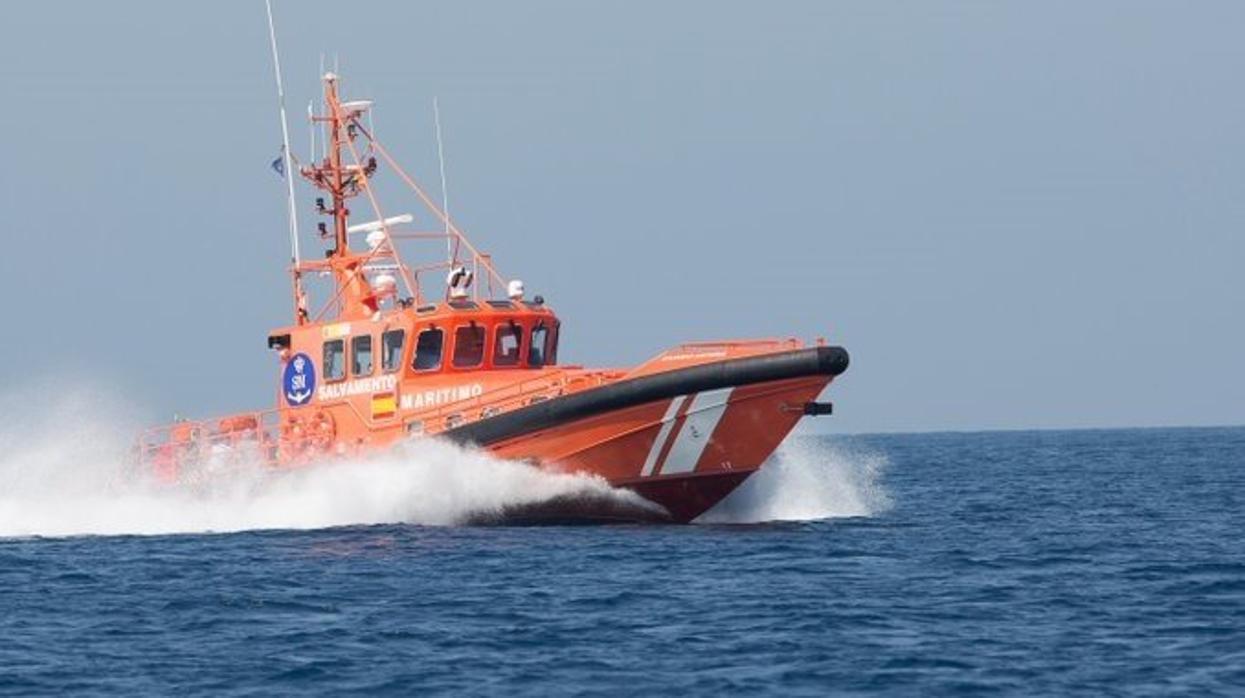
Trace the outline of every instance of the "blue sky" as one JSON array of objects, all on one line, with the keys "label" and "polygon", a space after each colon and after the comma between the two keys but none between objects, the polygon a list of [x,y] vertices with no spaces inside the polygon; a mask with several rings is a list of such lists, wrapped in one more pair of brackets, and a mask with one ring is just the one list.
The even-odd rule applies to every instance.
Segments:
[{"label": "blue sky", "polygon": [[[1227,2],[939,3],[330,3],[276,1],[288,93],[295,117],[316,91],[320,55],[338,56],[347,94],[377,99],[376,125],[383,142],[432,190],[438,189],[431,99],[441,100],[454,217],[506,272],[547,298],[565,319],[562,360],[597,365],[632,364],[682,340],[750,336],[825,336],[850,348],[854,366],[832,393],[839,412],[820,428],[854,431],[1245,423],[1245,179],[1244,4]],[[121,392],[161,419],[175,411],[204,415],[271,404],[278,368],[263,344],[267,329],[289,320],[282,183],[268,168],[280,141],[262,1],[215,3],[23,4],[7,9],[0,44],[5,90],[4,241],[0,275],[10,328],[0,354],[12,385],[82,382]],[[414,209],[384,168],[386,211]],[[305,150],[306,126],[294,118],[295,149]]]}]

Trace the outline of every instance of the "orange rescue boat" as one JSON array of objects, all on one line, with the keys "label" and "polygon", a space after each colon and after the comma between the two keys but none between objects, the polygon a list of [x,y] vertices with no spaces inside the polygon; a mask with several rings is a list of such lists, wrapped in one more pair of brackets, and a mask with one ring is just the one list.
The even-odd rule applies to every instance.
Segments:
[{"label": "orange rescue boat", "polygon": [[[561,322],[541,296],[527,298],[521,281],[503,279],[488,255],[480,253],[420,186],[396,163],[368,127],[369,101],[342,101],[336,74],[323,76],[323,113],[309,115],[323,136],[320,153],[300,164],[286,146],[279,171],[298,174],[327,194],[316,199],[320,237],[329,248],[321,261],[300,259],[292,180],[289,187],[293,323],[270,332],[267,341],[280,360],[276,408],[199,422],[181,421],[144,432],[138,442],[140,461],[166,482],[187,482],[201,476],[206,463],[259,463],[276,470],[349,459],[391,448],[404,440],[437,437],[486,449],[495,455],[552,471],[591,473],[660,505],[661,510],[623,511],[589,502],[563,502],[536,515],[560,519],[659,519],[685,523],[702,514],[758,470],[803,416],[829,414],[832,406],[816,401],[828,384],[848,367],[847,351],[819,340],[811,347],[793,339],[699,342],[676,346],[631,369],[592,369],[558,362]],[[371,183],[383,161],[425,205],[440,231],[410,230],[413,215],[383,216]],[[421,265],[407,261],[399,250],[431,243],[446,256]],[[370,222],[352,223],[348,202],[358,197],[367,201],[376,216]],[[313,313],[308,298],[313,290],[325,300]],[[427,279],[445,275],[445,285],[430,291]]]}]

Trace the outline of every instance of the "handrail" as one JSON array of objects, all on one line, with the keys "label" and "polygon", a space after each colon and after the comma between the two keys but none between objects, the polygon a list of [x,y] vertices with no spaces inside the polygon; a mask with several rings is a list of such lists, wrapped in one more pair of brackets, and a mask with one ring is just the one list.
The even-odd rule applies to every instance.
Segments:
[{"label": "handrail", "polygon": [[[277,409],[240,413],[202,420],[186,420],[153,427],[140,432],[135,448],[140,461],[144,461],[160,454],[164,448],[179,446],[184,448],[176,457],[181,458],[191,451],[200,457],[210,455],[215,446],[226,445],[232,448],[244,443],[252,443],[259,447],[261,456],[271,461],[274,455],[270,450],[278,444],[279,439],[273,432],[279,425],[273,420],[279,414]],[[219,425],[226,419],[246,419],[254,420],[254,426],[224,429]],[[181,428],[190,429],[188,437],[184,439],[176,438],[173,432]]]},{"label": "handrail", "polygon": [[452,414],[474,407],[482,407],[486,403],[493,404],[499,402],[498,395],[508,392],[516,393],[508,399],[531,397],[533,392],[524,388],[534,383],[547,384],[551,387],[563,388],[568,382],[564,377],[566,370],[560,367],[554,371],[538,377],[526,378],[470,397],[465,400],[460,400],[434,407],[411,416],[418,418],[435,418]]},{"label": "handrail", "polygon": [[[454,415],[461,415],[465,421],[474,421],[479,418],[479,412],[488,407],[496,407],[501,413],[529,404],[532,399],[540,397],[547,398],[563,394],[569,387],[579,383],[593,382],[597,385],[605,384],[608,376],[622,375],[613,371],[601,371],[571,374],[566,367],[558,367],[554,372],[517,381],[471,397],[435,407],[410,415],[408,421],[422,421],[425,433],[439,433],[447,428],[445,420]],[[476,411],[474,418],[470,418],[466,412]]]},{"label": "handrail", "polygon": [[713,340],[684,342],[667,351],[690,348],[725,347],[736,346],[742,347],[779,346],[789,346],[793,348],[799,348],[803,345],[799,339],[792,337],[786,338],[772,338],[725,340]]}]

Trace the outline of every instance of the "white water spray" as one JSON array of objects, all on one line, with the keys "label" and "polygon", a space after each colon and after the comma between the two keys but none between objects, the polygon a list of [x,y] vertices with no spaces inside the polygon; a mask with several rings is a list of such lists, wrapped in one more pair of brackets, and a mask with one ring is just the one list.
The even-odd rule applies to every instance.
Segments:
[{"label": "white water spray", "polygon": [[808,437],[792,437],[782,445],[766,465],[718,505],[697,519],[697,523],[756,523],[774,521],[805,521],[838,518],[874,516],[888,510],[891,500],[881,482],[887,463],[885,456],[875,452],[853,449],[840,444]]},{"label": "white water spray", "polygon": [[382,457],[282,472],[276,475],[262,465],[237,471],[205,488],[166,488],[130,465],[135,423],[101,417],[119,412],[91,395],[76,394],[60,399],[42,414],[19,420],[15,406],[25,401],[0,400],[0,415],[12,415],[0,429],[0,537],[225,532],[258,529],[308,529],[348,525],[394,523],[453,525],[489,517],[556,499],[592,498],[624,507],[652,507],[632,492],[610,488],[601,478],[551,473],[438,441],[426,440],[403,445]]},{"label": "white water spray", "polygon": [[[396,523],[454,525],[496,517],[555,500],[587,499],[622,509],[652,506],[630,491],[615,489],[598,477],[552,473],[438,441],[424,440],[403,445],[381,457],[288,471],[276,475],[258,464],[214,481],[211,487],[188,488],[163,486],[132,465],[134,437],[143,421],[136,411],[102,397],[107,392],[42,385],[41,389],[0,396],[0,537],[227,532],[260,529],[310,529],[349,525]],[[885,460],[876,455],[847,453],[818,441],[802,440],[786,444],[768,465],[699,521],[719,524],[872,515],[889,503],[878,482]]]}]

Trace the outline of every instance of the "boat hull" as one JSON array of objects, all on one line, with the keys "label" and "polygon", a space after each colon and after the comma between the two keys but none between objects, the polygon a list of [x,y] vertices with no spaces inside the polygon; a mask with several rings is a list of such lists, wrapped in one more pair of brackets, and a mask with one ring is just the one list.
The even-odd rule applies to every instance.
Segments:
[{"label": "boat hull", "polygon": [[[553,472],[592,474],[615,486],[629,489],[664,508],[664,518],[643,511],[634,518],[689,522],[714,506],[763,465],[833,378],[847,367],[847,353],[837,348],[821,347],[776,357],[770,356],[693,367],[605,387],[536,406],[506,416],[509,424],[493,419],[446,433],[451,438],[484,446],[502,458],[526,461]],[[546,512],[548,519],[592,519],[593,507],[581,502],[550,502]],[[603,521],[620,519],[620,511],[601,511]],[[542,512],[526,511],[520,518],[537,519]]]},{"label": "boat hull", "polygon": [[[596,494],[562,498],[488,515],[489,521],[514,523],[652,521],[689,522],[717,504],[764,464],[805,414],[824,414],[829,407],[814,400],[848,365],[847,351],[837,347],[817,346],[714,360],[695,353],[678,353],[678,361],[697,363],[659,370],[643,367],[605,383],[551,396],[541,392],[519,393],[527,405],[485,416],[498,402],[487,402],[488,395],[449,406],[460,417],[477,409],[478,419],[420,436],[396,423],[380,431],[333,435],[332,429],[313,430],[319,417],[328,428],[335,423],[324,404],[308,419],[283,421],[281,413],[270,414],[281,428],[268,428],[264,414],[234,415],[211,424],[186,422],[174,424],[163,441],[139,445],[139,456],[163,483],[193,483],[259,461],[280,470],[381,452],[409,438],[443,438],[551,472],[589,475],[638,494],[638,499]],[[409,423],[429,424],[418,416]]]}]

